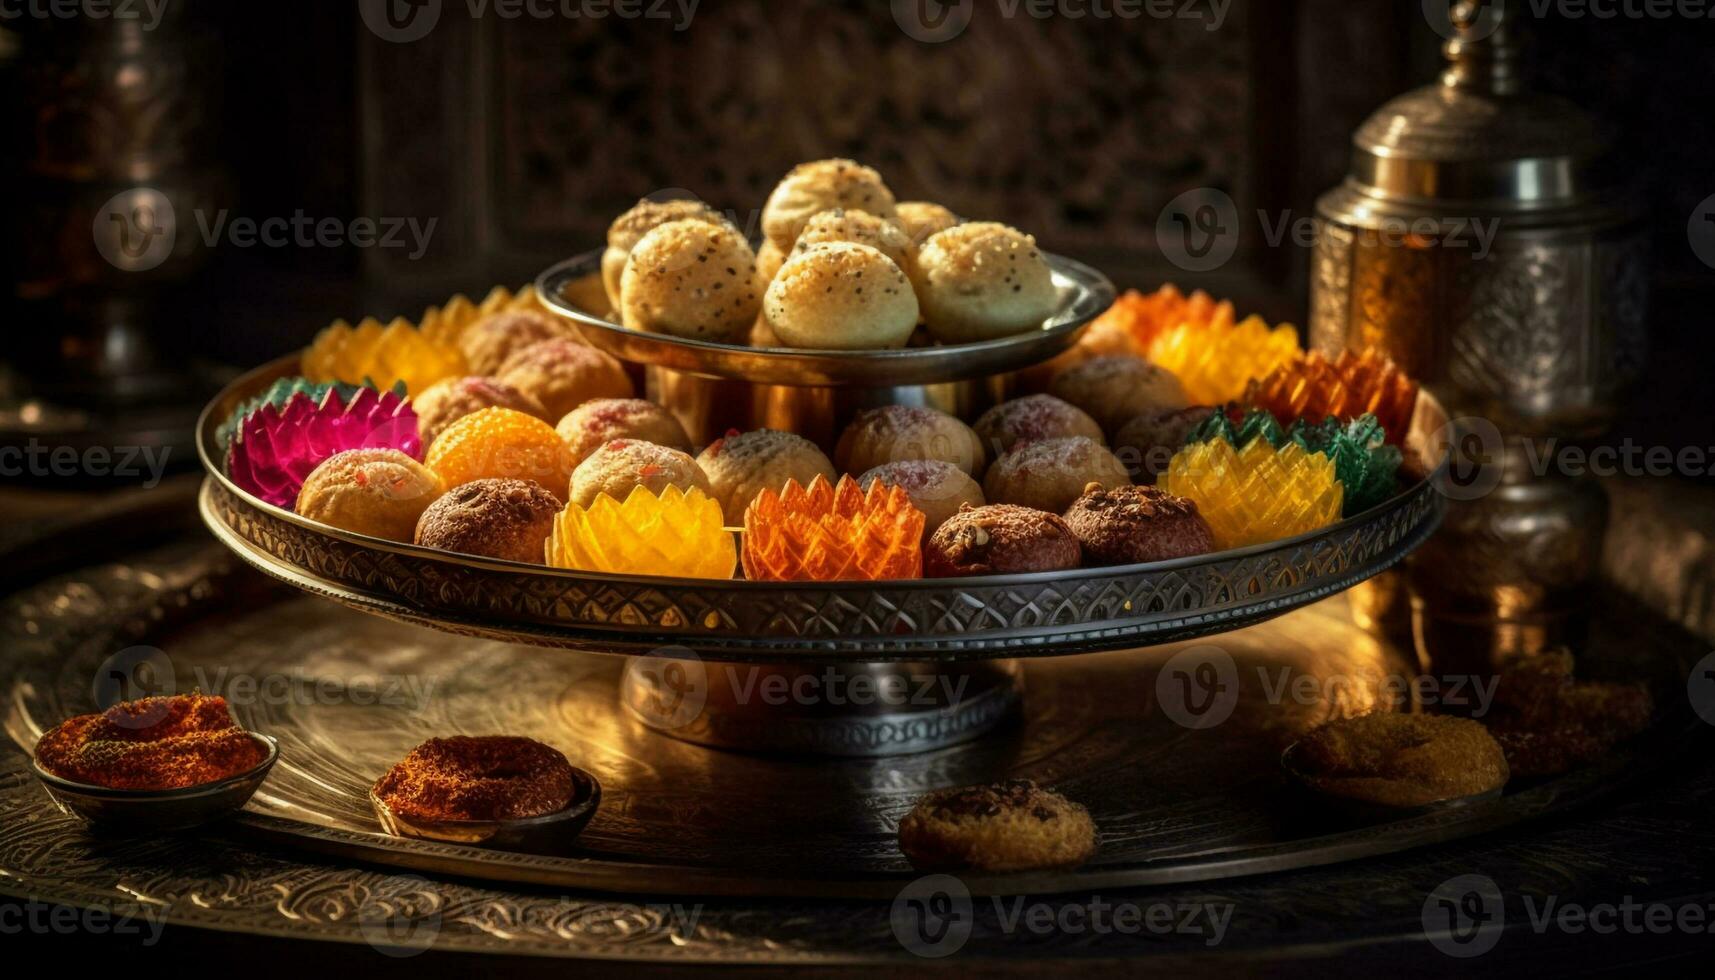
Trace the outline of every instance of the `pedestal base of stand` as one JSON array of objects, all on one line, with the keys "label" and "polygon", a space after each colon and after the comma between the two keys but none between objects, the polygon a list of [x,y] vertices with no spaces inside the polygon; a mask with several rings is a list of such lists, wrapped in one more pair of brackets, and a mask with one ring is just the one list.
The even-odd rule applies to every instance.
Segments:
[{"label": "pedestal base of stand", "polygon": [[630,660],[620,683],[620,701],[633,717],[660,734],[709,747],[739,751],[853,757],[881,757],[931,751],[963,743],[990,731],[1011,715],[1021,696],[1021,675],[1017,661],[959,664],[910,663],[830,665],[795,667],[704,662],[682,649]]}]

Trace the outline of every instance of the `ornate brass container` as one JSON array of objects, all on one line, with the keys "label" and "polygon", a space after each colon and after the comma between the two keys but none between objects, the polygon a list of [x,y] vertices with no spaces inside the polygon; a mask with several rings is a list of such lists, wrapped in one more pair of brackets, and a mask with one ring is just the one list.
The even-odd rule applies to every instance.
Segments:
[{"label": "ornate brass container", "polygon": [[[1444,614],[1468,626],[1488,623],[1515,637],[1521,620],[1533,623],[1527,648],[1565,638],[1554,624],[1574,613],[1589,566],[1587,543],[1606,518],[1601,490],[1524,464],[1526,439],[1585,439],[1602,433],[1643,368],[1647,279],[1642,231],[1630,201],[1605,166],[1598,124],[1564,100],[1527,91],[1513,22],[1504,4],[1454,3],[1445,71],[1438,83],[1406,94],[1384,105],[1354,133],[1351,174],[1317,202],[1321,226],[1312,266],[1310,344],[1327,354],[1378,345],[1439,396],[1451,416],[1481,419],[1463,441],[1480,472],[1450,514],[1442,538],[1414,567],[1419,639],[1449,634],[1429,622]],[[1523,548],[1534,558],[1494,564],[1494,575],[1470,576],[1470,557]],[[1464,571],[1456,575],[1435,556],[1459,557]],[[1495,640],[1494,650],[1518,648],[1519,642]]]},{"label": "ornate brass container", "polygon": [[1311,344],[1327,352],[1377,343],[1409,371],[1438,390],[1451,413],[1481,415],[1514,435],[1593,435],[1604,429],[1623,393],[1640,375],[1645,353],[1644,316],[1647,287],[1643,238],[1632,208],[1603,172],[1598,126],[1569,102],[1523,90],[1511,22],[1500,4],[1479,13],[1462,3],[1455,10],[1455,37],[1444,46],[1449,65],[1440,82],[1389,101],[1355,132],[1352,173],[1316,204],[1322,223],[1311,279]]}]

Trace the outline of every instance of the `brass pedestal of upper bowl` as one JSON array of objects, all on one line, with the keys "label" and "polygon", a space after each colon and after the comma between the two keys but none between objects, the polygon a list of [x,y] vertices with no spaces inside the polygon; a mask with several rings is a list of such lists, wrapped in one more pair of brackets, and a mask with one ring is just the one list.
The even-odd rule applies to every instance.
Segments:
[{"label": "brass pedestal of upper bowl", "polygon": [[1606,496],[1592,481],[1556,473],[1542,452],[1545,442],[1587,439],[1601,434],[1644,367],[1647,272],[1642,231],[1628,198],[1608,175],[1598,125],[1570,103],[1527,91],[1514,25],[1504,5],[1453,4],[1447,68],[1439,82],[1384,104],[1355,134],[1351,174],[1317,201],[1320,229],[1312,265],[1310,333],[1312,346],[1325,354],[1377,346],[1439,396],[1454,418],[1455,478],[1446,489],[1452,501],[1445,527],[1397,580],[1373,584],[1356,606],[1377,626],[1415,634],[1420,656],[1430,661],[1536,650],[1575,639],[1607,512]]}]

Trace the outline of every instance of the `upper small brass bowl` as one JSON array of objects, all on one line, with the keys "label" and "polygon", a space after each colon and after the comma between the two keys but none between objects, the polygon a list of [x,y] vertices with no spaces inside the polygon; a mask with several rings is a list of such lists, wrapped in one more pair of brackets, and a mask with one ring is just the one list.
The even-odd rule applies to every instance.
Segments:
[{"label": "upper small brass bowl", "polygon": [[599,782],[585,770],[572,766],[574,784],[573,797],[564,809],[539,816],[512,820],[464,820],[418,821],[401,816],[391,809],[372,786],[369,799],[383,830],[391,835],[497,848],[538,851],[553,850],[568,844],[578,836],[594,815],[600,803],[601,794]]},{"label": "upper small brass bowl", "polygon": [[47,771],[33,758],[31,766],[53,801],[64,812],[85,819],[93,828],[106,832],[149,834],[177,831],[204,825],[240,811],[254,794],[280,756],[276,738],[251,731],[247,733],[266,747],[264,760],[247,771],[214,782],[168,790],[144,790],[113,788],[70,781]]}]

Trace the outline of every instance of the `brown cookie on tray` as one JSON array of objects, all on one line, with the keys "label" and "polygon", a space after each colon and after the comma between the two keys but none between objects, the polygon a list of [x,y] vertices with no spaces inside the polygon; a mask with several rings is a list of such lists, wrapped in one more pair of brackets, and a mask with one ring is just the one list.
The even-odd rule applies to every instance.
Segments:
[{"label": "brown cookie on tray", "polygon": [[1086,565],[1117,565],[1171,560],[1214,551],[1213,534],[1194,502],[1152,486],[1125,486],[1108,489],[1092,483],[1062,516],[1081,543]]},{"label": "brown cookie on tray", "polygon": [[900,823],[899,848],[918,870],[953,870],[1012,871],[1074,867],[1087,861],[1096,851],[1098,840],[1095,824],[1084,807],[1027,779],[1010,779],[992,784],[939,791],[923,797]]},{"label": "brown cookie on tray", "polygon": [[936,530],[924,547],[925,577],[949,577],[1056,571],[1080,567],[1081,548],[1075,535],[1059,515],[1020,506],[992,504],[980,507],[964,506]]}]

